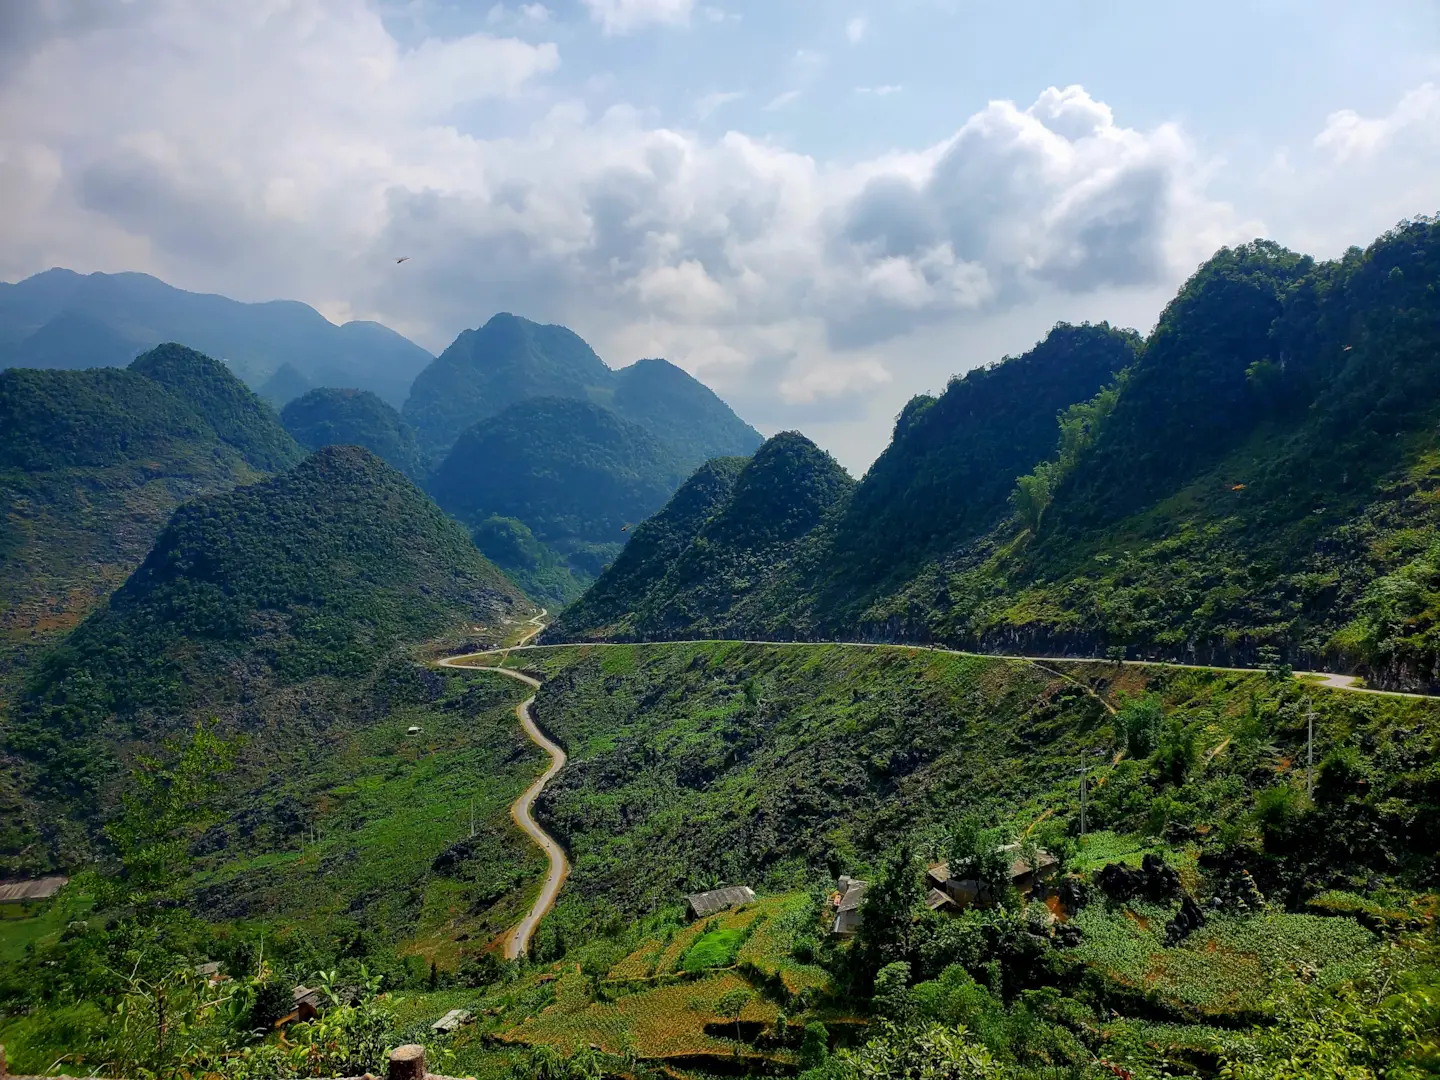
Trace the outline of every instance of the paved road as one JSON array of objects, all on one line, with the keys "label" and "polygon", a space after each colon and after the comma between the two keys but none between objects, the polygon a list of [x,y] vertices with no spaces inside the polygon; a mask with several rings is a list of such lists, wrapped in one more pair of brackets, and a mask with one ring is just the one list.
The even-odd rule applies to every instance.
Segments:
[{"label": "paved road", "polygon": [[[568,875],[570,867],[562,846],[534,820],[532,812],[534,802],[547,783],[565,766],[566,758],[564,751],[544,735],[534,721],[530,709],[535,699],[533,695],[517,705],[516,714],[528,737],[550,755],[551,763],[544,773],[531,784],[511,808],[512,819],[547,855],[549,862],[547,876],[540,894],[525,917],[507,936],[505,948],[506,959],[516,959],[525,954],[535,930],[552,907]],[[472,670],[489,670],[520,681],[534,688],[539,688],[539,681],[523,673],[500,667],[493,663],[472,663],[485,657],[498,655],[502,663],[505,649],[494,652],[440,659],[439,666]],[[531,622],[536,627],[522,639],[522,643],[543,628],[538,621],[545,616],[543,611]]]}]

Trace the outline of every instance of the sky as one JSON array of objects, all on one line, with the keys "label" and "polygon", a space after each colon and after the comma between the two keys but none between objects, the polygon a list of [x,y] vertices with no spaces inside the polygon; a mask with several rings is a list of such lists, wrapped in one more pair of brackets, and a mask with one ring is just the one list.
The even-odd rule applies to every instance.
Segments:
[{"label": "sky", "polygon": [[897,412],[914,393],[941,391],[950,376],[1028,349],[1058,321],[1103,320],[1147,331],[1187,276],[1218,247],[1263,236],[1323,258],[1369,242],[1403,218],[1440,210],[1440,5],[1426,0],[766,0],[245,0],[8,0],[0,5],[0,279],[13,281],[48,268],[149,272],[177,286],[247,300],[302,299],[332,319],[376,318],[436,352],[499,310],[572,327],[612,366],[661,355],[704,380],[765,434],[799,428],[858,475],[886,444]]}]

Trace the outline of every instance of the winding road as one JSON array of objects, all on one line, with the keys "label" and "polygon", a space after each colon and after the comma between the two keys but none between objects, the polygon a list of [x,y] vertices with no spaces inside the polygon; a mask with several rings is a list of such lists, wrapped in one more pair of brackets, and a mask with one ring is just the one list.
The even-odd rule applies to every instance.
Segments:
[{"label": "winding road", "polygon": [[[532,811],[535,800],[546,785],[564,766],[567,759],[564,751],[544,734],[535,722],[530,710],[536,698],[533,694],[516,706],[516,715],[527,736],[550,756],[550,765],[525,791],[511,807],[512,820],[548,855],[549,867],[542,890],[526,916],[506,937],[505,954],[507,959],[517,959],[526,953],[535,929],[553,905],[571,869],[563,847],[534,820]],[[522,682],[537,690],[541,682],[526,674],[499,666],[511,648],[521,648],[544,628],[542,621],[547,612],[543,610],[529,622],[531,627],[518,640],[516,645],[485,652],[441,659],[436,662],[438,666],[456,669],[490,671]],[[491,657],[497,658],[494,663],[474,662]]]}]

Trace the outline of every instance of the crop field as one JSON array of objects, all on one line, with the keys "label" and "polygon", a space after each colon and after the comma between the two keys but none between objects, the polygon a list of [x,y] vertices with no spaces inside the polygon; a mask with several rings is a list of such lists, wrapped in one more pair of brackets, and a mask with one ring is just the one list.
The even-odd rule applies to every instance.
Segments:
[{"label": "crop field", "polygon": [[548,1044],[568,1054],[592,1044],[609,1054],[622,1054],[629,1050],[648,1060],[718,1055],[759,1056],[752,1046],[706,1033],[705,1026],[734,1020],[720,1009],[720,1000],[733,991],[751,992],[738,1020],[745,1024],[772,1024],[779,1012],[773,1004],[753,992],[750,984],[733,972],[721,972],[696,980],[672,983],[621,997],[612,1002],[593,1002],[577,1007],[575,999],[558,991],[555,1005],[500,1036],[505,1040],[533,1045]]},{"label": "crop field", "polygon": [[802,893],[793,893],[772,899],[773,909],[767,919],[753,929],[736,957],[737,963],[752,967],[766,976],[778,976],[790,996],[814,998],[830,994],[833,988],[829,975],[820,967],[799,962],[791,954],[798,933],[811,927],[814,917],[810,897]]},{"label": "crop field", "polygon": [[1140,903],[1113,913],[1095,905],[1082,911],[1073,919],[1085,935],[1075,957],[1121,985],[1154,993],[1200,1015],[1219,1017],[1229,1014],[1262,1012],[1268,996],[1284,981],[1296,979],[1325,986],[1356,975],[1377,946],[1376,936],[1350,919],[1298,914],[1216,915],[1178,947],[1164,948],[1164,928],[1170,910]]}]

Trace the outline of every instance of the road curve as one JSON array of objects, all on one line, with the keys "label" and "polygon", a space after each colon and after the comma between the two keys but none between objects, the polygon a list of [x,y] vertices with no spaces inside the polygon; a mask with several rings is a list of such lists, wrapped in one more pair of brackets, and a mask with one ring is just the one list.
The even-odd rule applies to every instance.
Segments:
[{"label": "road curve", "polygon": [[[570,870],[567,857],[561,845],[534,820],[532,812],[534,802],[546,785],[564,766],[567,760],[564,751],[544,734],[535,723],[530,709],[536,697],[532,695],[516,706],[516,715],[528,737],[551,757],[550,765],[511,806],[511,818],[547,855],[549,866],[542,890],[526,916],[505,938],[506,959],[517,959],[526,953],[535,929],[553,906]],[[437,665],[455,669],[494,671],[538,689],[540,682],[531,676],[490,663],[467,663],[498,654],[502,663],[505,650],[440,659]],[[538,621],[544,614],[531,621],[537,627],[527,638],[542,629]]]}]

